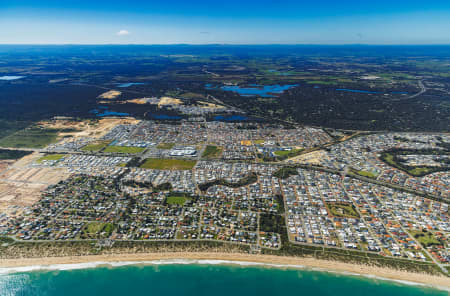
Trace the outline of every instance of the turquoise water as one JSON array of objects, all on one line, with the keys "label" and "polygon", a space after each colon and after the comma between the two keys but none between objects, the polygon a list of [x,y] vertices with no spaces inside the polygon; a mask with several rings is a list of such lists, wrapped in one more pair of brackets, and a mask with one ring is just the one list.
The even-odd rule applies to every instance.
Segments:
[{"label": "turquoise water", "polygon": [[0,294],[4,296],[28,295],[51,296],[56,295],[75,296],[126,295],[158,295],[171,296],[190,295],[197,296],[208,295],[221,296],[256,295],[260,296],[271,295],[310,295],[319,296],[323,295],[346,296],[365,295],[363,296],[380,295],[410,296],[419,295],[448,295],[448,292],[420,286],[407,285],[388,281],[316,271],[270,268],[258,266],[216,265],[201,265],[197,264],[181,265],[141,265],[114,267],[99,267],[95,268],[57,271],[40,271],[0,275]]}]

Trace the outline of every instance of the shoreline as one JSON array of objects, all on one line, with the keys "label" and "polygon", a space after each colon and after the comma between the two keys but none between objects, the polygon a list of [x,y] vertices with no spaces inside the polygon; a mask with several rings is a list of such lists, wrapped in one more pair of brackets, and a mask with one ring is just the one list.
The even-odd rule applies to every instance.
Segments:
[{"label": "shoreline", "polygon": [[[190,252],[169,252],[165,253],[152,253],[130,254],[74,256],[62,257],[28,258],[12,259],[0,259],[0,269],[6,269],[6,272],[15,272],[26,271],[24,267],[30,267],[30,270],[45,270],[52,269],[50,265],[67,265],[93,263],[93,267],[111,264],[133,265],[158,263],[153,261],[165,261],[174,260],[176,261],[167,263],[190,264],[208,264],[207,260],[216,261],[212,264],[258,265],[277,268],[309,269],[324,272],[329,272],[395,281],[406,284],[413,284],[424,285],[442,290],[450,291],[450,277],[440,276],[396,270],[386,268],[352,264],[348,263],[310,258],[289,257],[269,255],[258,255],[235,253]],[[193,260],[194,262],[184,262],[181,260]],[[196,262],[194,261],[206,261],[204,262]]]}]

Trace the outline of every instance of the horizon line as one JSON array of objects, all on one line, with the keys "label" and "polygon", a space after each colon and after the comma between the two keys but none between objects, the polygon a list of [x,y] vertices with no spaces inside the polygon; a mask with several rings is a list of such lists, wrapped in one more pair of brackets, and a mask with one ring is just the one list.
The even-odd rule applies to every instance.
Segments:
[{"label": "horizon line", "polygon": [[0,46],[450,46],[450,43],[416,43],[406,44],[372,43],[374,44],[368,43],[0,43]]}]

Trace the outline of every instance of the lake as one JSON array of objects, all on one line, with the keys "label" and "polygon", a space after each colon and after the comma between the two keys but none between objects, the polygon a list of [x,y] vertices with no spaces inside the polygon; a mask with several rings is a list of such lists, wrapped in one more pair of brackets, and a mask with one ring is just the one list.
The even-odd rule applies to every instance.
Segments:
[{"label": "lake", "polygon": [[[230,91],[235,92],[242,96],[251,96],[270,97],[274,97],[273,93],[274,94],[280,94],[289,89],[298,86],[298,84],[288,85],[263,85],[251,84],[247,87],[243,87],[235,85],[226,85],[219,88],[224,91]],[[205,89],[217,89],[217,87],[213,87],[211,84],[207,84]]]}]

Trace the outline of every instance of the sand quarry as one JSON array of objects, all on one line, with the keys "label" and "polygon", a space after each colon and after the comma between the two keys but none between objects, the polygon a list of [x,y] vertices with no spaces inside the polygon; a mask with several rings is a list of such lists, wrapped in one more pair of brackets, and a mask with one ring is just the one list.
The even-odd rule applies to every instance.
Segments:
[{"label": "sand quarry", "polygon": [[103,99],[114,99],[120,96],[122,92],[114,90],[110,90],[110,91],[105,92],[99,95],[98,98]]}]

